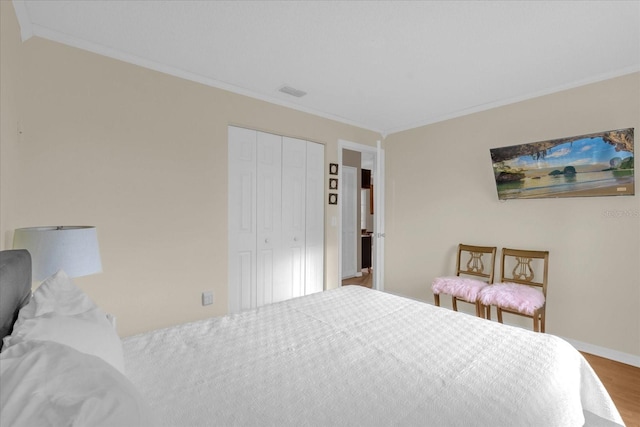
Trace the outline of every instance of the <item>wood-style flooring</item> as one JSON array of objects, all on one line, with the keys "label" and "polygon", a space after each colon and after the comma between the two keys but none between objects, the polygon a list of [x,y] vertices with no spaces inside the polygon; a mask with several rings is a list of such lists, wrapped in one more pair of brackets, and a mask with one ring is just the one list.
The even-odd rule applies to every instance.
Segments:
[{"label": "wood-style flooring", "polygon": [[640,368],[586,353],[582,353],[585,358],[593,368],[610,395],[622,417],[627,427],[640,427]]},{"label": "wood-style flooring", "polygon": [[342,283],[343,286],[348,285],[357,285],[372,288],[372,278],[373,274],[366,269],[362,269],[362,277],[355,277],[343,280]]},{"label": "wood-style flooring", "polygon": [[[611,396],[627,427],[640,427],[640,368],[618,362],[608,359],[586,353],[582,353],[594,370]],[[341,285],[357,285],[372,288],[372,275],[367,270],[363,270],[363,276],[343,280]]]}]

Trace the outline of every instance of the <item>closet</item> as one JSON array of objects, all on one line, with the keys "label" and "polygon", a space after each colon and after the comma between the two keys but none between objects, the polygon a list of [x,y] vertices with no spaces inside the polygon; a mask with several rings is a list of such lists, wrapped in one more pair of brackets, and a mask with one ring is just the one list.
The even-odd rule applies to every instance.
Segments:
[{"label": "closet", "polygon": [[324,280],[324,146],[318,143],[232,126],[228,126],[228,169],[229,186],[228,190],[229,258],[229,313],[235,313],[278,301],[322,291]]}]

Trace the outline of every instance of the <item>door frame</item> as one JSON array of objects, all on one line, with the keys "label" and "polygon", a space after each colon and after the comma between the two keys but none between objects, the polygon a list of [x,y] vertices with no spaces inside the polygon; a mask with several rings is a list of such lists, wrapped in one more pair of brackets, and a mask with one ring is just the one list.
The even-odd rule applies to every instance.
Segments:
[{"label": "door frame", "polygon": [[[372,261],[373,265],[373,289],[384,291],[384,218],[385,194],[384,183],[385,179],[384,168],[384,151],[381,147],[381,141],[377,140],[377,146],[373,146],[361,144],[346,140],[338,139],[338,148],[339,178],[342,182],[342,177],[343,149],[361,152],[372,153],[375,157],[375,170],[373,171],[374,183],[374,210],[375,214],[374,227],[374,232],[372,236],[374,240]],[[342,283],[342,214],[341,197],[338,197],[338,210],[339,214],[338,229],[338,283]]]}]

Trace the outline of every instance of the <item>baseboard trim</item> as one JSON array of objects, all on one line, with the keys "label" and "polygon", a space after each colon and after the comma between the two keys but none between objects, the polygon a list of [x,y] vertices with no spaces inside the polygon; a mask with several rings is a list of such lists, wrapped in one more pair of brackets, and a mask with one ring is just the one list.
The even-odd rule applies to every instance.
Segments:
[{"label": "baseboard trim", "polygon": [[607,348],[564,337],[560,337],[568,342],[578,350],[580,351],[598,356],[640,368],[640,356],[630,354]]}]

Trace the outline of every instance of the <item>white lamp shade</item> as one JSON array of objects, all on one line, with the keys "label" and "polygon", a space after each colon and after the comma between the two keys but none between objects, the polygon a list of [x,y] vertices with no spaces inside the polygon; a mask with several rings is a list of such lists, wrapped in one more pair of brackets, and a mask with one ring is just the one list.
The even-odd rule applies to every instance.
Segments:
[{"label": "white lamp shade", "polygon": [[61,269],[70,277],[78,277],[97,273],[102,271],[102,267],[98,244],[96,228],[89,226],[63,226],[59,227],[36,227],[16,229],[14,235],[13,249],[25,249],[29,251],[32,257],[33,281],[42,281]]}]

